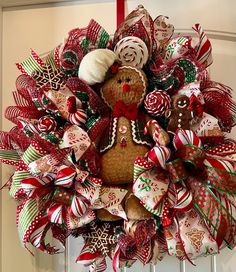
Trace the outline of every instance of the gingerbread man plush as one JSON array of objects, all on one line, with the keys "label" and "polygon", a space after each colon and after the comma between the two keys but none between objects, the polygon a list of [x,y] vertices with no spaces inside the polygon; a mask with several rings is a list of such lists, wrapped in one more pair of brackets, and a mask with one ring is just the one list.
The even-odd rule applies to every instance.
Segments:
[{"label": "gingerbread man plush", "polygon": [[[140,203],[140,201],[132,194],[133,176],[133,169],[134,161],[138,156],[143,157],[150,149],[152,145],[151,139],[144,134],[144,128],[149,118],[141,109],[141,105],[145,97],[147,84],[147,78],[142,70],[131,66],[121,66],[115,74],[109,79],[104,81],[101,88],[101,96],[104,101],[110,108],[110,124],[105,132],[101,137],[98,146],[100,151],[101,169],[100,176],[105,186],[116,186],[130,190],[124,201],[124,208],[129,219],[138,220],[154,217]],[[97,215],[99,219],[108,221],[120,219],[108,213],[105,209],[97,210]],[[163,144],[167,144],[169,140],[167,133],[162,129],[159,136],[159,141]],[[88,54],[97,54],[94,51]],[[79,77],[83,76],[83,72],[81,72]],[[99,58],[99,66],[101,62],[101,58]]]},{"label": "gingerbread man plush", "polygon": [[191,121],[194,117],[194,112],[188,109],[190,102],[189,98],[185,95],[177,95],[172,97],[172,103],[173,107],[172,109],[168,109],[165,113],[166,118],[168,118],[169,122],[167,128],[168,133],[175,134],[176,130],[180,128],[187,130],[190,128],[190,123]]}]

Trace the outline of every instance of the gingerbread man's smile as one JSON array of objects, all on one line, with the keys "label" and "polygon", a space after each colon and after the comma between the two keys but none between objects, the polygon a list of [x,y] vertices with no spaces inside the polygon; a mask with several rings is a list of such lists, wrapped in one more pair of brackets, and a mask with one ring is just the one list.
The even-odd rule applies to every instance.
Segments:
[{"label": "gingerbread man's smile", "polygon": [[[178,103],[177,107],[182,109],[186,107],[187,107],[188,104],[186,100],[182,101],[178,101]],[[183,103],[183,104],[182,105],[182,103]]]}]

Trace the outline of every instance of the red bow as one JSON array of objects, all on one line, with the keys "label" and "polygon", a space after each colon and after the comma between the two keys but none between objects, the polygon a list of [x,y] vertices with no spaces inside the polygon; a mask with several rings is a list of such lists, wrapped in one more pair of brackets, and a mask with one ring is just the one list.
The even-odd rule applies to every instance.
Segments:
[{"label": "red bow", "polygon": [[113,112],[113,117],[119,117],[124,116],[128,119],[130,120],[134,120],[137,119],[138,110],[137,109],[137,105],[135,103],[129,104],[131,105],[127,105],[122,101],[117,101],[114,107]]},{"label": "red bow", "polygon": [[200,102],[198,98],[193,94],[190,97],[190,105],[188,106],[188,110],[193,110],[198,117],[202,117],[203,113],[203,106]]}]

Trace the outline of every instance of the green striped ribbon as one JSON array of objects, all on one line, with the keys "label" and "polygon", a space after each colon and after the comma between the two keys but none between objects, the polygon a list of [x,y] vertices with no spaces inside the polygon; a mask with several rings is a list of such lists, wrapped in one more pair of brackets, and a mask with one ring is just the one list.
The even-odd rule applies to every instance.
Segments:
[{"label": "green striped ribbon", "polygon": [[185,74],[185,82],[186,84],[190,83],[194,81],[196,77],[196,68],[193,63],[189,60],[185,59],[181,59],[176,63],[184,70]]},{"label": "green striped ribbon", "polygon": [[90,129],[97,123],[100,118],[100,117],[97,118],[93,116],[91,117],[86,121],[85,126],[89,129]]},{"label": "green striped ribbon", "polygon": [[104,30],[103,29],[100,35],[100,38],[98,44],[98,48],[105,48],[108,42],[110,37],[108,33]]},{"label": "green striped ribbon", "polygon": [[38,152],[32,145],[30,145],[25,152],[22,158],[23,161],[27,164],[31,163],[31,162],[35,161],[40,158],[44,156]]},{"label": "green striped ribbon", "polygon": [[145,170],[145,168],[140,166],[136,164],[134,164],[134,179],[135,181],[138,177],[140,173],[141,172]]},{"label": "green striped ribbon", "polygon": [[55,61],[54,57],[55,51],[57,49],[55,49],[51,51],[48,55],[45,62],[47,64],[45,65],[51,66],[54,71],[57,70],[58,70],[58,68]]},{"label": "green striped ribbon", "polygon": [[[97,48],[106,48],[107,44],[109,41],[110,37],[108,33],[104,30],[103,29],[99,35],[99,38],[97,42]],[[81,42],[80,44],[84,51],[85,52],[87,53],[89,49],[89,47],[91,43],[90,39],[86,38],[84,38]]]},{"label": "green striped ribbon", "polygon": [[149,206],[145,205],[144,206],[148,211],[157,216],[162,217],[163,211],[163,207],[164,207],[163,203],[165,202],[161,201],[157,208],[155,210],[150,208]]},{"label": "green striped ribbon", "polygon": [[[20,156],[18,154],[15,150],[8,150],[0,149],[0,161],[4,161],[5,160],[8,165],[9,163],[10,165],[12,161],[12,164],[17,165],[17,164],[20,160]],[[7,162],[8,160],[9,162],[8,164]]]},{"label": "green striped ribbon", "polygon": [[9,193],[11,197],[15,198],[16,195],[19,190],[22,189],[21,182],[23,180],[27,178],[31,177],[31,175],[28,171],[24,170],[23,171],[19,171],[15,172],[13,176],[13,180]]},{"label": "green striped ribbon", "polygon": [[81,41],[81,46],[86,54],[88,51],[89,43],[90,43],[89,39],[86,38]]},{"label": "green striped ribbon", "polygon": [[36,201],[33,197],[25,202],[24,206],[19,215],[18,222],[18,230],[21,243],[22,242],[24,241],[24,238],[27,231],[34,220],[39,213],[38,206]]},{"label": "green striped ribbon", "polygon": [[43,133],[41,133],[40,136],[44,139],[52,143],[57,144],[59,143],[60,139],[59,137],[52,133],[47,133],[49,134]]},{"label": "green striped ribbon", "polygon": [[31,54],[30,57],[21,63],[20,64],[24,70],[25,70],[28,75],[32,75],[35,71],[41,71],[41,72],[43,71],[41,66],[35,59]]}]

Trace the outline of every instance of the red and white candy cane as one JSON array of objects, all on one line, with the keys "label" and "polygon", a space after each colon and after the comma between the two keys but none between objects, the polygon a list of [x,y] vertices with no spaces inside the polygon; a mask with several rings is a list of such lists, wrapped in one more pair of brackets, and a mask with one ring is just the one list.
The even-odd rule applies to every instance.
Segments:
[{"label": "red and white candy cane", "polygon": [[144,134],[146,135],[148,132],[149,127],[152,125],[154,125],[154,132],[152,136],[154,141],[155,141],[155,143],[159,145],[160,144],[159,141],[160,127],[157,121],[153,119],[151,120],[149,120],[146,125],[144,129]]}]

